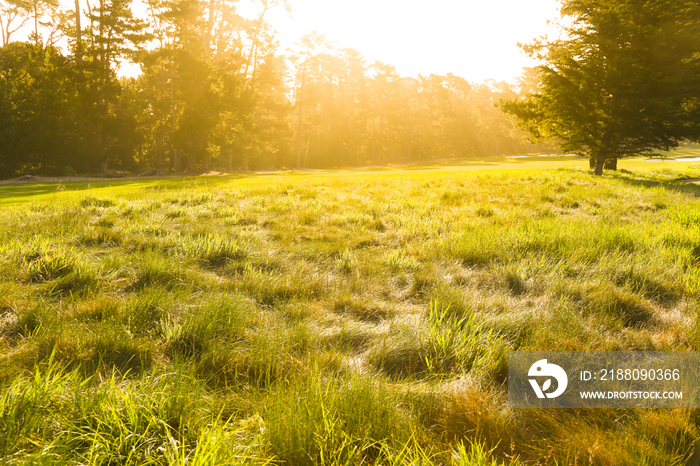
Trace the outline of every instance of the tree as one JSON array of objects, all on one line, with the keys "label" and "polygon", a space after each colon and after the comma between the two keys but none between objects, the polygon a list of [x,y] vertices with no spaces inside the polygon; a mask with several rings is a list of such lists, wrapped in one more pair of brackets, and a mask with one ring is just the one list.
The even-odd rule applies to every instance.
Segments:
[{"label": "tree", "polygon": [[[324,36],[315,31],[304,35],[301,40],[300,45],[303,51],[303,55],[293,55],[289,58],[296,66],[296,81],[299,83],[298,88],[295,92],[295,104],[298,109],[296,140],[296,167],[301,169],[302,165],[302,156],[301,158],[305,104],[305,90],[309,69],[313,61],[318,61],[318,50],[329,46]],[[307,152],[309,143],[307,141]]]},{"label": "tree", "polygon": [[[358,51],[339,48],[316,33],[308,34],[287,57],[278,54],[279,44],[264,15],[272,8],[286,6],[286,0],[255,0],[261,11],[251,20],[237,13],[238,0],[145,0],[148,16],[141,21],[132,14],[132,0],[75,1],[75,11],[60,10],[58,0],[0,0],[0,31],[4,45],[0,49],[0,175],[89,173],[108,167],[121,170],[152,168],[192,172],[294,166],[315,168],[380,163],[399,163],[428,159],[485,155],[489,147],[497,154],[520,151],[524,132],[517,132],[494,106],[499,97],[514,97],[519,93],[503,83],[476,85],[454,75],[401,77],[391,65],[378,62],[369,66]],[[137,78],[117,77],[121,63],[137,60],[142,72]],[[28,42],[14,42],[16,28],[24,23]],[[56,46],[66,37],[68,48]]]},{"label": "tree", "polygon": [[79,65],[77,78],[83,107],[81,118],[90,122],[86,127],[82,138],[84,150],[91,153],[89,166],[90,171],[94,171],[106,164],[123,168],[131,166],[135,163],[132,144],[136,139],[133,116],[126,110],[131,104],[121,96],[122,86],[117,77],[116,70],[122,60],[133,59],[150,35],[144,33],[145,25],[142,20],[135,18],[131,10],[131,0],[100,0],[91,8],[90,3],[86,2],[88,24],[81,31],[81,39],[78,43],[77,24],[70,28],[69,35],[75,35],[74,51],[75,60]]},{"label": "tree", "polygon": [[[58,0],[32,0],[28,3],[30,4],[31,13],[34,25],[34,31],[32,35],[33,39],[38,46],[41,42],[41,36],[39,32],[39,25],[46,26],[50,25],[52,22],[43,22],[42,19],[48,16],[49,18],[53,19],[58,16]],[[52,32],[51,37],[56,33],[55,28]],[[47,44],[52,46],[54,41],[50,39],[51,44]]]},{"label": "tree", "polygon": [[532,55],[545,60],[545,65],[541,66],[539,91],[522,99],[502,102],[502,107],[505,112],[515,117],[519,124],[531,134],[534,140],[555,139],[564,151],[589,155],[595,163],[595,175],[601,175],[607,162],[614,166],[619,157],[648,154],[653,150],[670,150],[684,140],[699,138],[700,132],[700,4],[685,0],[564,0],[561,16],[570,16],[571,25],[563,28],[562,40],[540,40],[523,48]]},{"label": "tree", "polygon": [[80,151],[80,135],[82,127],[79,116],[78,90],[69,61],[55,48],[24,42],[14,42],[0,49],[0,176],[15,176],[22,173],[61,174],[66,170],[85,169],[80,164],[85,153]]},{"label": "tree", "polygon": [[30,18],[29,11],[31,7],[30,3],[24,0],[0,0],[0,41],[2,46],[9,44],[12,34],[20,30]]}]

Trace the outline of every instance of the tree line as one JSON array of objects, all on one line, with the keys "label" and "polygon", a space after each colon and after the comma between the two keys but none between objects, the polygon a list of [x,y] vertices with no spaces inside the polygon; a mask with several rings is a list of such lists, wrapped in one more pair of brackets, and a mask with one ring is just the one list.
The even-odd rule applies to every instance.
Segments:
[{"label": "tree line", "polygon": [[[537,80],[534,73],[527,74],[516,84],[490,82],[474,84],[456,75],[401,77],[391,65],[367,62],[359,52],[332,44],[316,32],[308,34],[291,50],[282,51],[265,16],[274,8],[289,7],[281,0],[258,0],[259,14],[253,19],[240,16],[235,0],[145,0],[145,16],[136,17],[129,0],[75,0],[75,11],[62,10],[56,0],[0,0],[0,175],[94,173],[102,169],[136,171],[154,168],[164,172],[199,172],[278,168],[312,168],[407,162],[458,157],[478,157],[538,151],[495,105],[501,99],[518,99],[535,89]],[[132,78],[118,76],[120,63],[138,63],[142,73]],[[22,31],[30,31],[27,40],[15,40]]]}]

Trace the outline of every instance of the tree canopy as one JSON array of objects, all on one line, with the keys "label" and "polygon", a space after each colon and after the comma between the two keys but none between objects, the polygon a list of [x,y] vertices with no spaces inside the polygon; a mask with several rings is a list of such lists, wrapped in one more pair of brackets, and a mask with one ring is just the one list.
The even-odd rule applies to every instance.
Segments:
[{"label": "tree canopy", "polygon": [[[0,0],[0,29],[3,45],[0,49],[0,177],[36,174],[96,173],[106,164],[112,171],[156,169],[165,172],[199,172],[296,167],[332,167],[466,157],[494,156],[534,151],[524,135],[494,105],[499,99],[517,97],[518,89],[506,83],[470,83],[454,74],[404,77],[387,63],[367,63],[359,52],[333,44],[318,34],[309,34],[292,50],[282,51],[266,18],[267,11],[287,6],[282,0],[256,0],[260,12],[251,19],[238,14],[238,0],[145,0],[146,9],[138,18],[129,0],[75,1],[82,13],[51,10],[62,7],[53,0]],[[118,69],[126,61],[140,66],[140,75],[128,78],[119,76]]]},{"label": "tree canopy", "polygon": [[670,150],[684,140],[696,140],[700,134],[700,3],[686,0],[564,0],[561,12],[570,22],[562,31],[561,39],[552,40],[542,39],[523,47],[527,51],[545,61],[539,68],[539,85],[537,91],[521,98],[503,102],[502,108],[514,117],[519,125],[528,131],[534,140],[556,140],[564,151],[589,155],[597,175],[602,174],[606,162],[615,164],[619,157],[647,154],[654,150]]}]

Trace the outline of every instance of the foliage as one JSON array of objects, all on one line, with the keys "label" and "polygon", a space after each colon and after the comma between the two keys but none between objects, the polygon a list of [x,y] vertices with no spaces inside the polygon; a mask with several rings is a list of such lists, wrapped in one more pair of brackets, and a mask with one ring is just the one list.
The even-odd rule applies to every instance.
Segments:
[{"label": "foliage", "polygon": [[602,174],[606,161],[615,161],[620,157],[645,154],[653,150],[670,150],[684,140],[700,137],[698,119],[700,92],[700,10],[696,3],[683,0],[641,0],[607,1],[572,0],[563,2],[562,13],[571,24],[562,28],[562,38],[548,41],[537,41],[524,49],[546,61],[539,69],[539,89],[523,99],[504,102],[503,109],[518,119],[520,125],[536,139],[556,139],[564,151],[589,155],[598,175]]},{"label": "foliage", "polygon": [[[492,102],[518,95],[512,86],[502,83],[473,84],[455,75],[400,77],[392,66],[380,62],[367,64],[358,51],[334,47],[320,35],[306,35],[293,51],[283,55],[265,15],[285,2],[258,0],[259,15],[253,20],[238,15],[235,2],[208,2],[200,0],[148,0],[145,19],[135,17],[130,0],[105,0],[82,5],[83,21],[76,25],[76,15],[49,1],[37,0],[31,5],[25,1],[1,0],[0,21],[4,31],[0,53],[0,177],[6,178],[26,174],[74,175],[110,171],[153,170],[164,173],[202,173],[248,169],[333,167],[498,155],[542,149],[525,143],[524,134],[504,118]],[[40,17],[31,42],[13,42],[16,27],[34,16]],[[124,63],[141,68],[137,77],[118,77]],[[61,35],[67,37],[68,49],[54,46]]]}]

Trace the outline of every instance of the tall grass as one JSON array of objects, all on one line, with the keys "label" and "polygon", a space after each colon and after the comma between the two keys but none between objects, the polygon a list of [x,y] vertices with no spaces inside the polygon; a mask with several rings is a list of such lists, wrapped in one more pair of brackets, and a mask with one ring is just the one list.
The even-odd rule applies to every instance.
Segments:
[{"label": "tall grass", "polygon": [[342,381],[334,377],[327,378],[313,372],[302,377],[294,379],[291,386],[278,386],[268,401],[263,417],[266,421],[266,430],[271,449],[276,457],[288,463],[300,465],[327,464],[373,464],[381,458],[383,446],[387,444],[392,450],[406,443],[413,435],[410,418],[398,405],[398,400],[386,389],[363,377],[357,376]]},{"label": "tall grass", "polygon": [[623,172],[596,179],[579,170],[544,170],[537,172],[457,172],[343,176],[299,175],[217,179],[150,181],[145,185],[90,188],[88,192],[68,189],[17,207],[4,207],[0,219],[0,464],[145,464],[500,465],[533,464],[684,465],[700,443],[696,414],[688,411],[582,411],[510,410],[506,404],[508,350],[630,350],[695,351],[700,347],[698,187],[674,182],[675,177],[700,176],[700,172]]},{"label": "tall grass", "polygon": [[199,259],[209,264],[217,266],[223,265],[229,260],[238,260],[246,258],[251,248],[248,243],[239,238],[215,235],[211,234],[205,234],[197,237],[184,237],[178,240],[178,245],[179,249],[184,255]]}]

